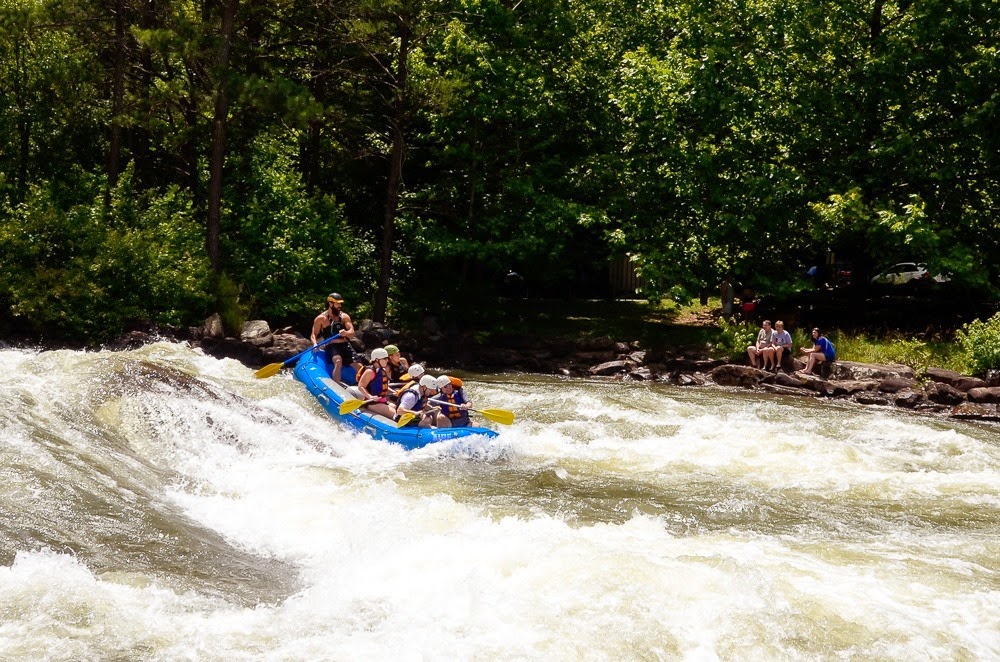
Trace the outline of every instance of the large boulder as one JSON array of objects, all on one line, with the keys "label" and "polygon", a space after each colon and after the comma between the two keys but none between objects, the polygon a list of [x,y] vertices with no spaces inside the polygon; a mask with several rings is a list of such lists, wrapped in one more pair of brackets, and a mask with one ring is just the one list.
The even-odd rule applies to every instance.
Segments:
[{"label": "large boulder", "polygon": [[979,388],[974,388],[968,391],[967,395],[970,402],[979,403],[1000,403],[1000,387],[983,387]]},{"label": "large boulder", "polygon": [[946,384],[962,392],[967,392],[974,388],[986,387],[987,383],[983,380],[978,378],[962,374],[955,371],[932,367],[925,371],[928,378],[934,382]]},{"label": "large boulder", "polygon": [[770,374],[763,371],[749,366],[730,364],[725,364],[717,367],[711,371],[710,375],[712,379],[716,384],[724,386],[736,386],[744,388],[752,388],[756,386]]},{"label": "large boulder", "polygon": [[220,339],[225,337],[225,332],[221,317],[218,313],[214,313],[202,323],[199,336],[202,338]]},{"label": "large boulder", "polygon": [[602,363],[591,367],[589,371],[592,375],[599,376],[606,376],[626,372],[633,364],[626,360],[616,360]]},{"label": "large boulder", "polygon": [[878,390],[884,393],[895,393],[906,390],[912,390],[916,385],[915,379],[911,379],[896,377],[889,377],[884,379],[879,383]]},{"label": "large boulder", "polygon": [[241,341],[259,347],[266,347],[273,344],[273,336],[267,322],[263,320],[252,320],[244,323],[240,336]]},{"label": "large boulder", "polygon": [[931,381],[925,387],[925,392],[928,399],[933,402],[946,405],[955,405],[963,402],[966,398],[965,393],[953,386],[943,382]]},{"label": "large boulder", "polygon": [[953,407],[950,412],[950,416],[954,418],[968,420],[1000,421],[1000,405],[988,403],[972,403],[966,402]]},{"label": "large boulder", "polygon": [[897,364],[881,365],[837,360],[830,364],[830,371],[829,378],[836,380],[864,380],[893,378],[914,379],[915,375],[913,369],[908,366]]}]

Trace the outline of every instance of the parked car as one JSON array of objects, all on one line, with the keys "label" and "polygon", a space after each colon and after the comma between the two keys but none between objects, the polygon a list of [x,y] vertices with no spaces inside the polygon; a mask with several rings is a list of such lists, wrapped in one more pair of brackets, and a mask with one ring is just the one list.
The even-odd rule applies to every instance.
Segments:
[{"label": "parked car", "polygon": [[871,285],[900,285],[915,281],[932,280],[939,283],[946,282],[950,280],[947,276],[939,274],[932,277],[923,263],[905,262],[895,264],[872,278]]}]

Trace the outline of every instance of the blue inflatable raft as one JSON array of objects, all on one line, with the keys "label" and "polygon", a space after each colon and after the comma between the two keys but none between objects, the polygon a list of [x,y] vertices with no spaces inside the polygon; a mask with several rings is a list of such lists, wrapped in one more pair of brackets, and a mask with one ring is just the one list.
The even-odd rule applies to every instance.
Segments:
[{"label": "blue inflatable raft", "polygon": [[[398,444],[409,450],[422,447],[435,442],[478,435],[490,438],[498,435],[497,431],[482,427],[431,428],[419,428],[412,426],[397,428],[394,420],[359,409],[344,415],[339,414],[340,404],[347,400],[356,398],[344,386],[331,380],[332,365],[326,352],[321,350],[304,354],[294,369],[294,375],[309,391],[333,418],[376,439]],[[342,380],[353,384],[355,375],[352,368],[346,366],[342,371]]]}]

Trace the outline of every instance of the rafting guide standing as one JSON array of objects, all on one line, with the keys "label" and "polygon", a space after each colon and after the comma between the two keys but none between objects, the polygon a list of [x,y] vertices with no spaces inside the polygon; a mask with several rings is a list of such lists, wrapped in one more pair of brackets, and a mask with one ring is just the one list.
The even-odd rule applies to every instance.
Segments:
[{"label": "rafting guide standing", "polygon": [[325,348],[329,355],[333,364],[332,379],[336,382],[341,382],[341,371],[344,364],[351,364],[357,372],[363,367],[357,360],[352,346],[349,341],[355,334],[354,326],[349,315],[342,310],[344,299],[338,292],[332,292],[327,297],[327,309],[315,318],[312,329],[311,340],[314,346],[333,335],[340,334],[340,338],[327,344]]}]

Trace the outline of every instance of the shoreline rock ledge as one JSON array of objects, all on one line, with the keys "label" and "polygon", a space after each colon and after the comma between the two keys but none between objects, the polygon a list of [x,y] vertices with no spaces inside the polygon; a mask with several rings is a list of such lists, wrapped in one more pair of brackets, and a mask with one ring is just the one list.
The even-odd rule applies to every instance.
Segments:
[{"label": "shoreline rock ledge", "polygon": [[[764,371],[745,364],[709,358],[704,350],[682,349],[675,352],[642,348],[637,341],[621,342],[608,337],[569,339],[544,339],[524,336],[494,337],[489,346],[479,345],[472,337],[437,334],[433,337],[401,333],[367,319],[357,324],[358,337],[351,342],[359,352],[391,342],[399,344],[410,359],[447,368],[485,371],[510,370],[619,381],[653,381],[681,386],[717,386],[757,390],[783,396],[849,400],[862,405],[890,407],[958,419],[1000,423],[1000,371],[992,371],[984,379],[934,367],[928,368],[919,380],[911,367],[896,364],[882,365],[837,360],[831,364],[821,364],[819,375],[804,375],[795,371],[804,367],[804,362],[786,355],[779,373]],[[220,316],[214,314],[199,327],[188,328],[186,340],[215,358],[233,358],[252,368],[284,361],[311,347],[310,340],[290,326],[273,331],[265,320],[246,321],[239,338],[225,336]],[[135,331],[125,335],[107,348],[127,350],[157,339],[153,334]]]}]

